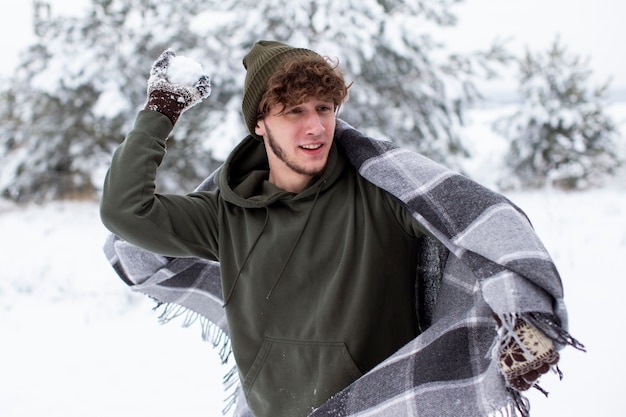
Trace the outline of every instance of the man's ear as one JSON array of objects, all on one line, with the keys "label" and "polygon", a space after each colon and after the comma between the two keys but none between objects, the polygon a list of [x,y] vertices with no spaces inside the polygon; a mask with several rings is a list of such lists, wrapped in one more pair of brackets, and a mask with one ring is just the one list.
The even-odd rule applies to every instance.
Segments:
[{"label": "man's ear", "polygon": [[255,133],[259,136],[264,137],[266,132],[264,120],[262,119],[258,119],[256,124],[255,127]]}]

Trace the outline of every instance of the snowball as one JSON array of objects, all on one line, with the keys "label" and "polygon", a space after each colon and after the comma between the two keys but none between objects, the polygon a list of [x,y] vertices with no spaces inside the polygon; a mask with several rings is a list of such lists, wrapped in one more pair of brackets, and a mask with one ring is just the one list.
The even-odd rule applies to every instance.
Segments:
[{"label": "snowball", "polygon": [[175,84],[195,85],[199,79],[204,73],[203,67],[197,62],[184,56],[175,56],[171,58],[167,71],[167,78],[170,83]]}]

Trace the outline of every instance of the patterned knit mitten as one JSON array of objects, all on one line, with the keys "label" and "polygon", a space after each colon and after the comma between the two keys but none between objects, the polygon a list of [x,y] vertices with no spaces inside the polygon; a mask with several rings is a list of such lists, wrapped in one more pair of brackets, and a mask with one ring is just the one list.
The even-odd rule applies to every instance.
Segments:
[{"label": "patterned knit mitten", "polygon": [[150,110],[157,111],[165,115],[175,124],[182,113],[200,102],[209,96],[211,92],[210,81],[208,75],[202,75],[198,76],[197,80],[181,82],[172,78],[169,72],[170,66],[176,55],[173,50],[167,48],[154,63],[151,68],[150,77],[148,81],[146,110]]},{"label": "patterned knit mitten", "polygon": [[539,378],[559,362],[559,354],[555,349],[552,340],[541,331],[520,318],[516,318],[513,330],[515,334],[503,340],[499,355],[499,363],[509,386],[519,391],[525,391],[532,387]]}]

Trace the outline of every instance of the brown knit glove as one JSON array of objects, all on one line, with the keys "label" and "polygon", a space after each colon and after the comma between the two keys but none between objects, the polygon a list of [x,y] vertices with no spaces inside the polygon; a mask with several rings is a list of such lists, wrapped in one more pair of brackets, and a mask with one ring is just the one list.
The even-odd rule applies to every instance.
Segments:
[{"label": "brown knit glove", "polygon": [[174,125],[182,113],[200,102],[209,96],[211,92],[210,81],[208,75],[202,75],[192,82],[186,81],[174,80],[172,74],[168,73],[170,69],[170,65],[176,56],[173,50],[167,48],[154,63],[151,68],[150,77],[148,81],[146,110],[151,110],[159,112],[166,115]]},{"label": "brown knit glove", "polygon": [[[555,349],[552,340],[541,331],[520,318],[516,318],[513,330],[516,336],[504,338],[499,350],[499,364],[509,386],[519,391],[524,391],[534,386],[539,377],[547,372],[559,362],[559,354]],[[499,326],[503,325],[501,321],[496,317]]]}]

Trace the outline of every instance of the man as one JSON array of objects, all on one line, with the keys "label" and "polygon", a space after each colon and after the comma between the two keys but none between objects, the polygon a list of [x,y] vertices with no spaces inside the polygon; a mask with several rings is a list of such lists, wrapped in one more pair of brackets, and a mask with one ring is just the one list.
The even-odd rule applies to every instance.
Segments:
[{"label": "man", "polygon": [[[348,87],[334,64],[312,51],[270,41],[259,41],[242,61],[247,70],[242,108],[249,135],[233,151],[213,180],[215,189],[184,195],[155,195],[154,178],[165,151],[167,136],[182,113],[209,95],[208,78],[202,77],[194,86],[172,85],[166,80],[167,68],[174,54],[167,50],[152,67],[146,109],[139,114],[134,128],[115,153],[103,190],[101,214],[104,225],[126,242],[167,257],[194,257],[220,262],[222,299],[227,319],[227,328],[247,405],[255,416],[306,416],[357,380],[413,340],[417,340],[425,321],[418,314],[422,297],[415,276],[420,245],[435,234],[396,198],[363,177],[335,141],[340,129],[335,115],[347,96]],[[512,386],[523,391],[559,360],[550,338],[523,320],[503,320],[506,316],[495,311],[504,334],[524,334],[542,342],[538,351],[531,352],[514,338],[503,337],[500,351],[516,359],[502,366]]]}]

